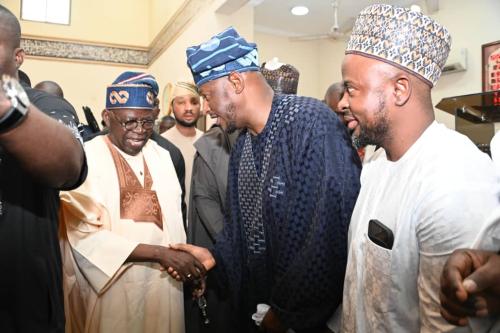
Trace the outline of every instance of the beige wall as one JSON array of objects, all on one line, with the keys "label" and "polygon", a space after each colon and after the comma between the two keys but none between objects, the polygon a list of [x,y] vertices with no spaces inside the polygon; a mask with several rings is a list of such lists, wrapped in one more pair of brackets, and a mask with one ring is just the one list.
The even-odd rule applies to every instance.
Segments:
[{"label": "beige wall", "polygon": [[260,63],[268,61],[274,57],[278,58],[280,62],[290,64],[297,68],[300,74],[299,80],[298,91],[298,95],[309,96],[319,98],[323,97],[318,94],[319,90],[319,83],[320,69],[318,65],[320,59],[319,54],[320,41],[311,41],[295,42],[291,41],[286,37],[279,37],[264,33],[256,32],[254,40],[258,47]]},{"label": "beige wall", "polygon": [[[198,13],[192,22],[172,45],[150,66],[149,70],[157,79],[162,90],[168,82],[174,82],[180,80],[192,80],[192,76],[186,63],[186,58],[185,51],[187,47],[204,42],[217,33],[231,25],[235,27],[237,31],[249,41],[253,41],[253,6],[246,5],[236,12],[230,15],[216,14],[215,11],[224,1],[220,0],[214,0],[207,9],[202,12]],[[163,102],[163,95],[161,91],[160,97]],[[163,104],[161,108],[166,109]]]},{"label": "beige wall", "polygon": [[[179,8],[186,0],[149,0],[149,42],[153,41],[154,39],[176,12]],[[145,2],[144,0],[139,2]],[[140,1],[134,0],[138,2]]]},{"label": "beige wall", "polygon": [[[500,40],[500,30],[498,27],[500,8],[500,1],[496,0],[482,0],[478,1],[462,0],[440,0],[440,10],[431,16],[448,28],[452,36],[452,48],[456,49],[467,48],[468,56],[468,69],[464,72],[450,74],[442,76],[440,80],[432,92],[434,105],[435,105],[444,97],[448,97],[465,94],[476,93],[480,92],[482,88],[481,83],[481,45],[487,43]],[[454,117],[437,109],[436,114],[437,120],[445,124],[450,128],[454,128]]]},{"label": "beige wall", "polygon": [[82,106],[89,106],[92,110],[96,118],[99,122],[101,118],[101,112],[105,105],[105,94],[106,86],[110,84],[115,78],[125,70],[144,71],[144,69],[116,66],[111,66],[107,64],[95,64],[33,59],[26,59],[21,69],[29,75],[33,85],[44,80],[52,80],[60,84],[63,89],[66,98],[74,107],[78,113],[79,118],[86,123],[85,119],[83,115]]},{"label": "beige wall", "polygon": [[346,47],[346,40],[329,40],[327,41],[322,41],[320,45],[320,58],[319,65],[320,69],[319,86],[322,98],[327,89],[331,84],[342,80],[341,67],[344,56],[344,52]]},{"label": "beige wall", "polygon": [[[71,0],[71,14],[70,25],[64,25],[44,23],[20,20],[22,29],[23,35],[27,35],[104,43],[144,47],[148,45],[150,41],[149,34],[149,1],[125,0]],[[16,16],[20,17],[20,0],[3,0],[2,3],[13,12]]]}]

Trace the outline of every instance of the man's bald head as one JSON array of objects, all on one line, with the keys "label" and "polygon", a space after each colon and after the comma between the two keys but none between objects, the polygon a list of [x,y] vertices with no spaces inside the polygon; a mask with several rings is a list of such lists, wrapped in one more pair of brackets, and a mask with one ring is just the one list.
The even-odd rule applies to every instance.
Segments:
[{"label": "man's bald head", "polygon": [[34,86],[34,89],[40,90],[52,95],[59,96],[57,97],[63,98],[64,96],[62,88],[55,82],[53,81],[43,81],[41,82],[40,82]]},{"label": "man's bald head", "polygon": [[24,59],[24,52],[20,47],[21,30],[20,27],[19,22],[15,16],[8,9],[1,5],[0,6],[0,74],[7,74],[13,77],[19,77],[17,72]]},{"label": "man's bald head", "polygon": [[0,43],[4,44],[12,49],[20,47],[21,32],[21,28],[18,20],[15,15],[4,6],[0,5]]},{"label": "man's bald head", "polygon": [[344,93],[344,86],[342,82],[336,82],[329,86],[325,94],[324,100],[327,105],[334,111],[337,112],[337,105],[340,100],[341,100]]}]

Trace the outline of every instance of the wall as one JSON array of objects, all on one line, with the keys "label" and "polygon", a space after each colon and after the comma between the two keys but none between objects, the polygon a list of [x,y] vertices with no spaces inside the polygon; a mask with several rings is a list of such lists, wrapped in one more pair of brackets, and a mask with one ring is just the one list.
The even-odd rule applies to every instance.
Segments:
[{"label": "wall", "polygon": [[149,43],[151,43],[158,34],[163,28],[167,22],[171,19],[176,12],[183,4],[186,0],[149,0]]},{"label": "wall", "polygon": [[[185,51],[187,47],[204,42],[214,35],[231,25],[243,36],[250,41],[254,40],[253,23],[253,6],[246,5],[231,15],[217,14],[214,12],[225,1],[221,0],[214,0],[209,5],[207,9],[197,14],[191,23],[169,47],[163,54],[154,61],[149,70],[157,79],[162,90],[168,82],[174,82],[180,80],[188,80],[192,81],[192,76],[186,63],[186,58]],[[163,95],[161,90],[160,100],[163,101]]]},{"label": "wall", "polygon": [[286,37],[280,37],[260,32],[255,32],[254,42],[257,44],[259,53],[260,63],[267,61],[275,57],[279,58],[279,62],[290,64],[297,68],[300,74],[299,80],[298,91],[299,95],[315,97],[322,99],[324,94],[320,94],[319,83],[318,78],[320,77],[319,56],[319,41],[309,41],[297,42],[291,41]]},{"label": "wall", "polygon": [[[28,35],[93,42],[147,47],[150,41],[149,34],[149,1],[125,0],[71,0],[71,14],[70,25],[62,25],[20,20],[23,35]],[[2,0],[2,4],[11,10],[16,16],[20,17],[20,0]]]},{"label": "wall", "polygon": [[116,66],[111,66],[107,64],[95,64],[33,59],[26,59],[21,69],[26,72],[29,76],[33,85],[44,80],[51,80],[60,84],[65,94],[65,98],[73,105],[78,113],[79,118],[86,123],[82,108],[85,105],[90,107],[99,122],[101,118],[101,112],[105,104],[105,94],[106,86],[110,84],[118,75],[127,70],[144,71],[144,69]]},{"label": "wall", "polygon": [[[448,97],[481,92],[482,87],[481,82],[481,45],[495,41],[500,40],[500,29],[498,29],[498,15],[500,12],[500,1],[496,0],[482,0],[478,1],[460,0],[440,0],[440,9],[432,17],[448,28],[452,36],[452,49],[468,48],[468,69],[464,72],[450,74],[442,76],[440,80],[432,92],[434,106],[444,97]],[[450,128],[454,128],[454,116],[437,109],[436,114],[437,120],[445,124]]]},{"label": "wall", "polygon": [[344,52],[346,47],[346,40],[328,40],[320,42],[320,48],[319,55],[320,53],[319,65],[321,69],[319,79],[319,89],[323,96],[329,86],[333,83],[342,81],[341,67],[344,56]]}]

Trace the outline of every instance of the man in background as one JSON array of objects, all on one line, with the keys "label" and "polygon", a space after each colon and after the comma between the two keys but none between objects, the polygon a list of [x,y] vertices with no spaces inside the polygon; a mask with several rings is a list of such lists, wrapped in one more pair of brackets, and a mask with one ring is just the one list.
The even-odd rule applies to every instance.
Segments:
[{"label": "man in background", "polygon": [[176,121],[175,126],[162,134],[163,137],[167,139],[180,149],[184,159],[185,165],[185,188],[186,198],[190,197],[191,176],[194,157],[196,151],[193,145],[204,133],[196,128],[196,124],[200,116],[201,102],[200,96],[195,85],[187,82],[178,82],[173,85],[169,94],[169,114],[173,114]]},{"label": "man in background", "polygon": [[159,133],[162,134],[174,126],[175,126],[176,122],[174,118],[170,115],[168,115],[163,117],[162,117],[160,122],[159,129]]},{"label": "man in background", "polygon": [[42,81],[35,85],[34,89],[40,90],[52,95],[62,98],[64,98],[64,94],[62,89],[59,84],[55,83],[57,82],[46,80],[48,81]]},{"label": "man in background", "polygon": [[[189,215],[189,222],[187,230],[187,243],[211,249],[215,244],[217,235],[221,232],[224,226],[224,217],[228,212],[226,196],[229,160],[230,155],[240,131],[228,131],[227,124],[223,118],[211,114],[209,115],[216,118],[216,124],[199,139],[195,143],[196,153],[193,166]],[[210,321],[210,325],[205,325],[196,301],[186,300],[186,331],[190,333],[203,332],[231,333],[236,331],[232,308],[227,290],[219,287],[211,273],[209,273],[205,295],[207,302],[207,310]]]}]

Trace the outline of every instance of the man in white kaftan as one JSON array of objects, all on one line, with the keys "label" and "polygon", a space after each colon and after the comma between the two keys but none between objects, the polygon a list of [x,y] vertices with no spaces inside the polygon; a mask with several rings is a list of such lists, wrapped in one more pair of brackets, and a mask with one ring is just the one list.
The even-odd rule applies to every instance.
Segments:
[{"label": "man in white kaftan", "polygon": [[338,107],[351,109],[355,125],[360,127],[359,139],[364,143],[378,145],[384,149],[382,154],[363,166],[361,178],[361,190],[354,209],[349,230],[349,250],[342,309],[342,332],[468,332],[467,328],[452,326],[441,317],[439,295],[441,271],[448,256],[457,248],[471,246],[487,217],[499,204],[497,196],[498,187],[492,162],[468,138],[436,123],[431,98],[431,89],[439,78],[451,45],[451,38],[446,28],[421,13],[386,5],[372,5],[363,10],[358,17],[348,44],[342,70],[346,91]]},{"label": "man in white kaftan", "polygon": [[[440,315],[439,302],[439,281],[442,269],[447,258],[457,248],[470,247],[474,241],[478,232],[490,213],[499,204],[494,191],[496,186],[494,170],[488,156],[482,153],[465,137],[434,122],[398,161],[392,162],[384,154],[363,167],[361,178],[361,190],[353,214],[349,231],[349,254],[343,301],[345,332],[432,332],[453,330],[453,326],[446,323]],[[376,219],[393,231],[394,243],[392,249],[387,249],[374,243],[368,236],[368,226],[371,219]]]},{"label": "man in white kaftan", "polygon": [[[172,278],[164,269],[172,267],[179,272],[184,270],[182,266],[176,267],[176,252],[168,249],[168,244],[186,241],[181,212],[181,190],[169,152],[149,139],[157,112],[153,111],[154,100],[146,97],[151,91],[156,98],[155,82],[152,76],[140,73],[124,72],[108,89],[109,101],[104,119],[110,124],[110,135],[96,137],[85,145],[88,167],[88,176],[83,185],[72,191],[61,193],[62,236],[67,332],[161,332],[184,333],[183,291],[182,283]],[[115,90],[119,92],[118,98],[113,99]],[[195,275],[189,272],[186,279]]]}]

